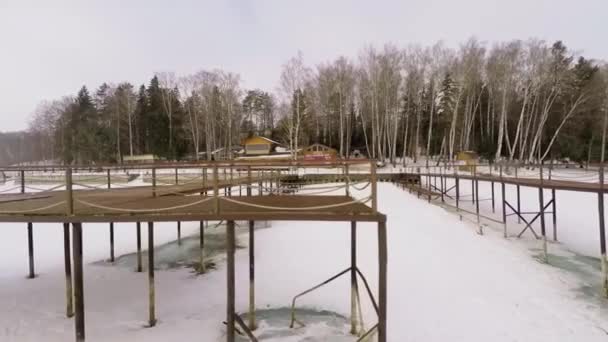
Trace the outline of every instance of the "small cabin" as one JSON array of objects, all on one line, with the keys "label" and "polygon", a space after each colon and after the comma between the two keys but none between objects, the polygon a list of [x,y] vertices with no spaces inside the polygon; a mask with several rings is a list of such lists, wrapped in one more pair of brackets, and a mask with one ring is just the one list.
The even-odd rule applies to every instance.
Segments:
[{"label": "small cabin", "polygon": [[304,160],[335,160],[337,156],[337,151],[330,147],[318,143],[309,146],[303,149],[302,153]]},{"label": "small cabin", "polygon": [[144,155],[123,156],[123,163],[132,164],[138,164],[153,163],[158,160],[159,160],[158,157],[152,154],[142,154]]},{"label": "small cabin", "polygon": [[266,155],[270,155],[277,146],[281,144],[268,138],[260,136],[252,136],[247,138],[243,139],[242,144],[244,147],[244,154],[247,156]]},{"label": "small cabin", "polygon": [[465,164],[458,167],[462,171],[466,171],[473,172],[474,167],[478,164],[479,158],[478,154],[476,152],[472,151],[458,151],[460,152],[457,152],[456,160],[461,164]]}]

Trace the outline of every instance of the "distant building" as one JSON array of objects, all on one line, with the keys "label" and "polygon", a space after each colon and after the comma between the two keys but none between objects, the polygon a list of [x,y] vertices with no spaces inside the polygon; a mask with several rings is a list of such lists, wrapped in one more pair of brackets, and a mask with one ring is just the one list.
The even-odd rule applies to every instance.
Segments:
[{"label": "distant building", "polygon": [[279,143],[268,138],[256,135],[243,139],[242,144],[244,147],[244,156],[270,155],[274,151],[276,147],[280,145]]},{"label": "distant building", "polygon": [[143,155],[123,156],[123,163],[132,164],[136,164],[153,163],[159,159],[158,157],[152,154],[145,154]]},{"label": "distant building", "polygon": [[337,157],[337,151],[330,147],[318,143],[309,146],[303,149],[301,153],[302,153],[304,160],[335,160]]},{"label": "distant building", "polygon": [[459,162],[463,162],[464,165],[460,165],[459,168],[462,171],[467,171],[472,172],[477,164],[478,164],[479,158],[478,154],[476,152],[472,151],[459,151],[456,156],[456,160]]}]

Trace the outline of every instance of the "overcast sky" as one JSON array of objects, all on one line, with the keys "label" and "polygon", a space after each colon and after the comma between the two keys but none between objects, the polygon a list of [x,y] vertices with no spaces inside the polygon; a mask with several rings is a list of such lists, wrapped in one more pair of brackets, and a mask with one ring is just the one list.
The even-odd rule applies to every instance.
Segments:
[{"label": "overcast sky", "polygon": [[291,1],[287,0],[169,1],[142,0],[64,1],[57,0],[25,1],[0,0],[0,132],[25,129],[31,115],[38,102],[76,93],[83,84],[93,90],[103,82],[129,81],[137,85],[148,82],[155,71],[174,71],[179,74],[190,73],[203,69],[220,68],[240,74],[246,88],[258,87],[272,92],[276,88],[282,64],[299,50],[303,52],[306,63],[312,65],[343,55],[356,57],[360,49],[367,44],[379,46],[391,42],[403,47],[415,42],[428,46],[440,40],[453,47],[473,36],[488,42],[535,37],[551,41],[562,39],[569,48],[583,52],[587,57],[608,60],[608,0],[457,0],[343,1],[321,0]]}]

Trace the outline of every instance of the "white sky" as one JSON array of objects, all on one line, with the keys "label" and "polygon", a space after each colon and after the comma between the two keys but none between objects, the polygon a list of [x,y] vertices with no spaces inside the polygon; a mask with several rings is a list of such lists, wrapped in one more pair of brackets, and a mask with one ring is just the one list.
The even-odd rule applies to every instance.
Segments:
[{"label": "white sky", "polygon": [[78,1],[58,0],[46,1],[0,0],[0,132],[26,128],[30,116],[39,101],[76,93],[84,83],[92,90],[104,82],[130,81],[136,85],[147,83],[155,71],[174,71],[180,74],[216,68],[239,73],[246,88],[258,87],[270,91],[275,91],[282,65],[299,50],[303,51],[306,63],[311,65],[345,55],[356,58],[359,50],[367,44],[382,45],[389,41],[403,47],[412,43],[430,45],[441,39],[453,47],[473,36],[485,41],[499,41],[534,37],[551,41],[562,39],[568,47],[582,52],[589,58],[608,59],[608,0],[402,0],[392,1],[350,0],[308,0],[304,1],[274,0],[181,1],[131,0]]}]

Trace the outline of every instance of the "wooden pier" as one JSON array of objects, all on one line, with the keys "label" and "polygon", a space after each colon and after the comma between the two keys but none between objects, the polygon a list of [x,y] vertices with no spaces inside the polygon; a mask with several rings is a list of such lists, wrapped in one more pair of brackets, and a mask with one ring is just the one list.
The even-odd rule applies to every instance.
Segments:
[{"label": "wooden pier", "polygon": [[[154,261],[154,222],[176,221],[179,241],[181,222],[192,221],[201,222],[201,271],[204,271],[203,251],[204,247],[203,223],[210,220],[227,222],[226,246],[227,254],[227,293],[226,304],[227,342],[235,342],[236,325],[255,342],[255,278],[254,221],[263,220],[344,221],[356,228],[356,222],[378,222],[378,248],[379,285],[377,304],[370,292],[378,314],[378,322],[367,334],[376,331],[380,342],[387,342],[387,247],[386,216],[377,211],[377,179],[375,162],[364,160],[353,161],[324,162],[206,163],[117,166],[109,165],[89,168],[88,172],[101,173],[108,183],[99,188],[74,181],[76,170],[87,170],[87,167],[64,167],[60,166],[23,168],[7,167],[0,170],[16,174],[20,182],[20,194],[0,194],[0,222],[26,223],[28,228],[30,264],[29,276],[34,277],[34,248],[31,236],[35,233],[35,223],[63,223],[66,282],[66,316],[75,318],[75,341],[85,341],[85,315],[83,269],[83,237],[86,233],[86,223],[107,222],[110,228],[111,261],[114,256],[114,222],[135,222],[137,227],[138,271],[142,271],[140,231],[141,222],[148,222],[148,292],[149,296],[148,325],[152,328],[156,323]],[[304,168],[326,168],[346,170],[342,177],[348,178],[348,168],[355,165],[368,167],[368,175],[353,177],[370,183],[371,195],[361,199],[353,198],[349,192],[350,183],[345,183],[343,195],[320,196],[306,195],[281,195],[282,180],[285,173]],[[235,224],[237,220],[248,221],[250,226],[250,267],[249,324],[245,326],[237,313],[235,303]],[[44,174],[46,172],[63,173],[65,182],[61,187],[27,193],[26,173]],[[123,172],[127,170],[146,170],[153,185],[117,188],[112,187],[112,172]],[[351,237],[352,263],[350,270],[362,276],[356,265],[356,239]],[[180,170],[200,171],[200,175],[189,180],[180,179]],[[161,179],[166,180],[168,169],[175,170],[173,184],[159,185]],[[358,297],[357,279],[355,275],[351,298]],[[358,330],[355,323],[350,331],[357,334]],[[70,244],[70,224],[72,228],[72,240]],[[233,192],[235,186],[239,188],[238,194]]]}]

